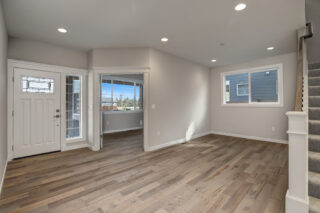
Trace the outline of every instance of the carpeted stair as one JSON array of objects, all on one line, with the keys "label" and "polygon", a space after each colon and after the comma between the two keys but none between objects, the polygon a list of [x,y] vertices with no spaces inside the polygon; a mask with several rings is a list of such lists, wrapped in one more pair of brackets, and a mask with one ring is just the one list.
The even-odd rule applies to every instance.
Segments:
[{"label": "carpeted stair", "polygon": [[309,70],[308,78],[309,88],[309,108],[308,106],[309,114],[309,159],[309,212],[314,213],[320,213],[320,69]]}]

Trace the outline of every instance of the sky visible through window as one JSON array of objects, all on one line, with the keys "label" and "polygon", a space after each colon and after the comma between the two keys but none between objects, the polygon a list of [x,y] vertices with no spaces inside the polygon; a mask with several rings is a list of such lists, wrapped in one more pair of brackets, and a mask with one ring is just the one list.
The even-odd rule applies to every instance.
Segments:
[{"label": "sky visible through window", "polygon": [[[124,85],[114,84],[113,90],[114,96],[113,98],[116,99],[121,97],[122,94],[122,97],[127,97],[130,99],[134,99],[134,87],[129,85]],[[105,98],[111,97],[111,84],[109,83],[103,83],[102,92],[102,97]],[[136,93],[139,94],[140,87],[136,87]]]}]

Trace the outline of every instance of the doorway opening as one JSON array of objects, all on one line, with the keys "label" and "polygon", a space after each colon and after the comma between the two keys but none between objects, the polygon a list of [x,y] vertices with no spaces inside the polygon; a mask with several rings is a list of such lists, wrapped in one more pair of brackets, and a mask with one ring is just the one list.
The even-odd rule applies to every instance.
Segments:
[{"label": "doorway opening", "polygon": [[111,148],[116,147],[120,147],[134,149],[144,150],[143,136],[144,118],[144,74],[135,74],[109,75],[103,74],[100,78],[101,98],[100,109],[100,121],[101,141],[100,148],[107,147]]}]

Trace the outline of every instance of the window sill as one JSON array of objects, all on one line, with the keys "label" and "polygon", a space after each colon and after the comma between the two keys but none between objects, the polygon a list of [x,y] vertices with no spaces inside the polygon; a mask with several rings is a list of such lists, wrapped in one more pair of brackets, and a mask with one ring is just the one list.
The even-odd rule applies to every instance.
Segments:
[{"label": "window sill", "polygon": [[265,108],[279,108],[283,107],[283,104],[277,103],[254,103],[250,104],[246,103],[236,103],[232,104],[221,104],[222,107],[253,107],[262,108],[260,107]]},{"label": "window sill", "polygon": [[144,111],[142,110],[137,110],[133,111],[101,111],[105,114],[126,114],[137,113],[141,113]]},{"label": "window sill", "polygon": [[86,139],[82,137],[75,137],[73,138],[66,138],[66,143],[73,143],[85,141]]}]

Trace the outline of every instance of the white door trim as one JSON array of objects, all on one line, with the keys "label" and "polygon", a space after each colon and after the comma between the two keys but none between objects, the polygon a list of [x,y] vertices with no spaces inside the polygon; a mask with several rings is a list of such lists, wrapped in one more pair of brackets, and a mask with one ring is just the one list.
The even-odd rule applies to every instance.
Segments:
[{"label": "white door trim", "polygon": [[144,135],[144,151],[150,151],[149,144],[149,90],[150,68],[148,67],[94,67],[89,71],[89,96],[88,94],[89,100],[89,113],[88,111],[89,116],[88,120],[89,128],[88,137],[89,143],[91,150],[96,151],[100,150],[100,133],[101,129],[100,124],[101,124],[100,117],[100,90],[101,92],[100,83],[100,75],[103,74],[109,75],[116,74],[120,75],[129,74],[144,74],[144,85],[143,89],[144,95],[143,99],[144,111],[144,131],[143,129]]},{"label": "white door trim", "polygon": [[[78,75],[80,74],[87,77],[88,73],[88,70],[60,66],[44,64],[24,61],[16,60],[12,59],[8,59],[7,82],[7,95],[8,93],[7,100],[8,100],[7,107],[7,125],[8,123],[7,132],[7,141],[8,145],[7,148],[8,156],[7,158],[10,162],[13,158],[13,149],[12,151],[13,143],[13,133],[14,135],[13,128],[13,114],[14,105],[13,107],[14,91],[14,84],[13,80],[14,74],[14,69],[19,68],[37,70],[51,72],[56,72],[64,74],[71,74]],[[86,96],[88,91],[84,91],[85,97],[85,101],[87,100]],[[64,85],[61,79],[61,89]],[[61,128],[61,134],[65,131]],[[87,146],[87,139],[84,145]],[[61,123],[66,121],[61,119]],[[83,120],[84,124],[86,124],[86,120]],[[84,102],[85,107],[87,104],[87,102]],[[85,116],[88,113],[84,112]],[[64,150],[70,149],[69,147]],[[63,151],[63,146],[61,146],[61,147]],[[86,129],[83,130],[86,132]],[[63,143],[63,141],[60,142]],[[62,124],[61,127],[62,128]]]}]

